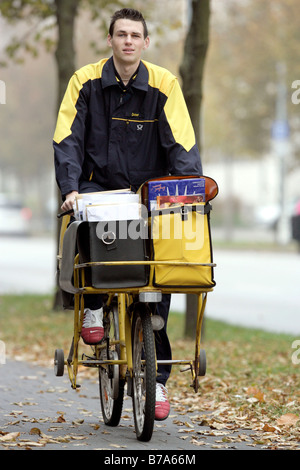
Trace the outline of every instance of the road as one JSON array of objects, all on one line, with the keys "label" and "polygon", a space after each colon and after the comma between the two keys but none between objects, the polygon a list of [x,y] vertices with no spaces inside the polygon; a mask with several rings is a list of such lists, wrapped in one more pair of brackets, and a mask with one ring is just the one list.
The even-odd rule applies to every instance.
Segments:
[{"label": "road", "polygon": [[[234,324],[253,327],[271,331],[291,333],[296,335],[300,334],[300,290],[298,286],[300,278],[300,256],[296,253],[241,251],[218,250],[214,249],[214,260],[217,264],[215,270],[216,288],[208,297],[206,313],[207,317],[220,319]],[[56,254],[54,241],[49,238],[29,238],[25,239],[11,238],[0,238],[1,261],[0,278],[0,293],[50,293],[55,286],[55,262]],[[172,297],[172,309],[183,312],[185,307],[185,297],[179,294]]]},{"label": "road", "polygon": [[[300,291],[299,287],[300,275],[300,256],[294,253],[270,252],[240,251],[214,250],[214,260],[217,265],[215,269],[215,279],[217,284],[213,292],[208,294],[206,317],[222,320],[237,325],[257,328],[269,331],[300,335]],[[185,300],[182,295],[173,303],[176,309],[176,304],[183,311]]]},{"label": "road", "polygon": [[48,293],[53,290],[55,283],[56,248],[53,238],[44,237],[38,238],[30,237],[26,238],[18,237],[0,237],[0,251],[1,255],[0,262],[0,294],[7,293]]}]

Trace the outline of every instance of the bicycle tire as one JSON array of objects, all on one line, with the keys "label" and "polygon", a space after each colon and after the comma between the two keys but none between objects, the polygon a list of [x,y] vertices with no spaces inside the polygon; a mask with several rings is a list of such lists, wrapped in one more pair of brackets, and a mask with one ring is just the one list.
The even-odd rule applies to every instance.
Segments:
[{"label": "bicycle tire", "polygon": [[55,376],[60,377],[64,375],[64,351],[61,349],[57,349],[55,350],[54,361],[54,370]]},{"label": "bicycle tire", "polygon": [[[107,426],[116,426],[119,424],[122,412],[123,405],[125,380],[119,378],[119,365],[111,365],[113,366],[99,367],[99,382],[100,400],[102,415],[104,422]],[[117,305],[113,304],[112,308],[106,316],[105,321],[105,335],[110,337],[113,340],[119,340],[119,333],[118,310]],[[115,345],[109,348],[109,359],[118,359],[120,356],[120,349],[119,345]],[[106,349],[102,349],[99,355],[100,359],[107,359],[107,353]]]},{"label": "bicycle tire", "polygon": [[146,442],[150,440],[152,436],[154,426],[155,410],[156,374],[155,345],[150,313],[144,305],[142,304],[134,311],[132,326],[132,346],[133,368],[133,376],[132,380],[133,390],[133,410],[136,436],[138,440]]}]

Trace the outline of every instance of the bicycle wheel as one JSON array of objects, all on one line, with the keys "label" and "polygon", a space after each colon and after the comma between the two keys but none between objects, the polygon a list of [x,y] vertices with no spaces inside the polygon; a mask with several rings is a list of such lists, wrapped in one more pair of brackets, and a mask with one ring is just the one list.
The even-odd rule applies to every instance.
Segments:
[{"label": "bicycle wheel", "polygon": [[[120,420],[123,406],[125,380],[119,378],[119,364],[114,364],[110,365],[108,364],[99,367],[99,378],[100,400],[103,419],[105,424],[109,426],[117,426]],[[107,338],[109,347],[100,350],[99,359],[104,360],[108,359],[113,360],[118,360],[120,357],[120,348],[119,344],[110,344],[119,340],[119,333],[118,310],[117,305],[113,304],[111,309],[104,318],[105,338]]]},{"label": "bicycle wheel", "polygon": [[132,381],[133,391],[133,408],[135,428],[137,439],[141,441],[148,441],[151,439],[154,425],[155,407],[156,379],[156,372],[155,349],[154,337],[150,314],[144,305],[134,311],[132,326],[132,345],[133,367],[133,377]]}]

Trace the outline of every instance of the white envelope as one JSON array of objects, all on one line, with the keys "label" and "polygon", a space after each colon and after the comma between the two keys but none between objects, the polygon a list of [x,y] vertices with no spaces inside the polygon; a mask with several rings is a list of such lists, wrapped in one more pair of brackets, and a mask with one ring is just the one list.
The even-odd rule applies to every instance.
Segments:
[{"label": "white envelope", "polygon": [[[139,205],[140,200],[140,196],[126,189],[125,190],[107,191],[91,193],[85,193],[81,194],[76,197],[76,206],[74,212],[76,220],[129,220],[132,218],[125,215],[127,213],[135,215],[138,210],[139,213],[139,208],[131,209],[126,212],[126,206],[134,204]],[[105,206],[113,206],[111,205],[118,206],[117,205],[121,206],[120,210],[116,208],[107,210]],[[92,205],[95,209],[90,209]]]},{"label": "white envelope", "polygon": [[127,204],[91,204],[86,206],[85,220],[90,221],[106,221],[129,220],[135,220],[140,218],[140,204],[136,203],[129,203]]}]

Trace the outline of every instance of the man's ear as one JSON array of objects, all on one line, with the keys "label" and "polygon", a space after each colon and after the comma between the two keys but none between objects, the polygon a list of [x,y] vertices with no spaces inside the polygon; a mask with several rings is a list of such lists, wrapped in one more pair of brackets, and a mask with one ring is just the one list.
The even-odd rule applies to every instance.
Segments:
[{"label": "man's ear", "polygon": [[109,47],[112,47],[111,42],[111,36],[112,35],[108,34],[107,39],[107,43]]},{"label": "man's ear", "polygon": [[149,46],[150,44],[150,38],[151,37],[147,36],[144,42],[144,47],[142,48],[146,50]]}]

